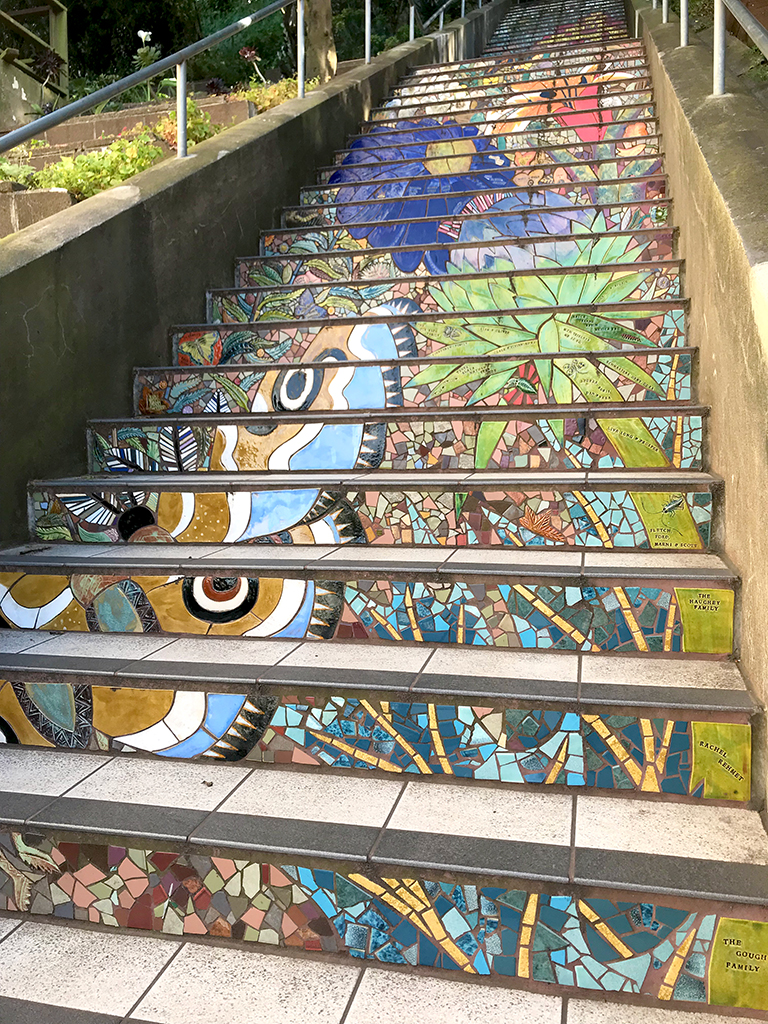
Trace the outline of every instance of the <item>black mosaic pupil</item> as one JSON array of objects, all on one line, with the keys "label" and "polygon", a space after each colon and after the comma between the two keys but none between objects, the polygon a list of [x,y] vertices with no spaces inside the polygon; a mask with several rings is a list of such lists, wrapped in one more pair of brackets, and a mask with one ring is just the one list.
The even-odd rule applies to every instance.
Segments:
[{"label": "black mosaic pupil", "polygon": [[237,584],[237,577],[219,577],[210,579],[212,589],[220,593],[232,590]]},{"label": "black mosaic pupil", "polygon": [[136,506],[123,512],[118,519],[117,525],[118,531],[122,539],[126,540],[130,538],[135,532],[144,527],[154,525],[156,520],[153,512],[147,506]]}]

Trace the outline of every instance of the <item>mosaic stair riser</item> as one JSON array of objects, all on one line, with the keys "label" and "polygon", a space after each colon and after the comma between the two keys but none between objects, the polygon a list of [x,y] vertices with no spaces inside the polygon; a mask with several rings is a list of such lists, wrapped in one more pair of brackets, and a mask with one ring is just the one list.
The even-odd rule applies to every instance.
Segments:
[{"label": "mosaic stair riser", "polygon": [[385,168],[390,177],[402,177],[405,170],[418,165],[417,173],[442,174],[449,172],[467,174],[495,168],[514,167],[538,170],[552,166],[567,166],[620,160],[660,158],[660,137],[642,135],[631,140],[573,144],[567,147],[554,145],[547,149],[537,148],[504,150],[508,136],[481,137],[466,135],[457,142],[449,140],[436,145],[444,151],[442,156],[431,153],[428,144],[408,141],[378,144],[375,136],[368,136],[352,149],[337,151],[334,164],[318,169],[317,181],[320,186],[354,178],[354,174],[367,174],[372,163]]},{"label": "mosaic stair riser", "polygon": [[711,535],[713,500],[710,490],[668,489],[640,491],[616,487],[610,490],[477,487],[468,491],[401,485],[387,489],[367,483],[341,490],[326,487],[289,489],[265,486],[257,490],[184,490],[168,486],[162,490],[118,487],[108,479],[97,479],[78,493],[55,487],[31,491],[32,537],[45,542],[117,543],[148,536],[148,526],[157,540],[185,543],[227,543],[417,545],[484,548],[498,546],[579,550],[626,550],[707,551]]},{"label": "mosaic stair riser", "polygon": [[[351,200],[320,206],[285,207],[281,219],[281,227],[315,227],[355,225],[366,225],[378,219],[389,223],[405,220],[409,223],[454,216],[471,216],[503,204],[507,209],[549,206],[573,206],[587,210],[591,207],[629,203],[656,203],[665,199],[667,195],[665,176],[653,176],[649,178],[631,179],[614,184],[605,182],[592,184],[576,182],[546,184],[472,192],[447,192],[442,195],[433,195],[423,190],[414,194],[374,200]],[[347,186],[341,193],[348,191],[352,197],[360,190]]]},{"label": "mosaic stair riser", "polygon": [[[614,302],[557,305],[554,294],[542,288],[535,277],[526,286],[537,290],[535,302],[504,287],[495,298],[487,289],[478,296],[459,280],[442,280],[431,289],[429,298],[439,306],[460,303],[462,308],[454,313],[423,309],[408,300],[381,303],[362,321],[351,313],[352,298],[348,295],[347,317],[328,317],[324,308],[317,307],[321,315],[293,321],[278,320],[236,324],[211,324],[175,329],[170,336],[174,362],[182,367],[246,363],[254,368],[260,363],[298,362],[358,363],[372,360],[450,359],[452,350],[460,360],[483,355],[535,358],[539,354],[553,358],[561,352],[575,358],[616,348],[617,358],[627,350],[686,349],[686,300],[646,299],[643,310],[626,309],[626,303]],[[399,404],[397,380],[378,385],[375,393],[387,397],[385,404]],[[558,404],[563,404],[581,388],[567,387],[558,375]],[[602,281],[585,279],[582,296],[602,292]],[[545,391],[549,391],[548,363],[533,367],[538,380],[544,375]],[[472,302],[487,308],[497,301],[517,304],[511,308],[471,309]],[[315,397],[310,391],[300,399],[302,409],[310,408]],[[352,387],[345,403],[352,409],[357,401]]]},{"label": "mosaic stair riser", "polygon": [[574,58],[582,57],[607,60],[612,58],[632,55],[647,56],[642,40],[626,38],[613,41],[559,46],[553,42],[532,47],[527,50],[521,48],[502,56],[485,54],[475,57],[418,66],[402,79],[401,83],[416,81],[435,74],[452,75],[464,71],[471,73],[487,66],[503,68],[520,68],[520,65],[538,64],[550,59],[556,68],[560,64],[572,63]]},{"label": "mosaic stair riser", "polygon": [[359,137],[363,136],[379,128],[392,133],[414,128],[413,118],[425,118],[431,121],[436,134],[446,125],[484,124],[512,131],[517,123],[524,130],[527,125],[550,121],[570,127],[581,126],[585,135],[589,138],[588,126],[603,125],[607,123],[629,123],[645,119],[655,119],[656,111],[652,95],[648,93],[625,93],[618,97],[623,100],[621,106],[613,106],[610,102],[601,105],[598,99],[589,99],[575,111],[565,103],[560,106],[553,104],[551,110],[544,103],[537,117],[520,115],[513,109],[509,113],[502,107],[494,105],[456,110],[433,110],[431,105],[416,106],[407,108],[408,116],[390,116],[362,122]]},{"label": "mosaic stair riser", "polygon": [[483,169],[462,171],[462,161],[447,159],[448,171],[442,166],[415,161],[402,168],[400,175],[388,165],[356,165],[353,174],[340,169],[335,182],[323,188],[310,187],[300,190],[300,206],[363,204],[367,202],[382,202],[418,196],[480,194],[488,190],[512,188],[528,188],[551,184],[571,184],[588,183],[595,189],[599,187],[602,201],[621,201],[626,198],[616,182],[631,180],[633,184],[639,184],[651,177],[651,184],[662,181],[659,158],[643,159],[631,158],[595,164],[582,163],[554,164],[531,167],[516,165],[499,155],[497,159],[500,166]]},{"label": "mosaic stair riser", "polygon": [[502,39],[488,46],[485,51],[486,55],[504,57],[512,50],[518,53],[518,47],[531,48],[545,44],[549,41],[558,45],[579,45],[589,43],[598,44],[625,35],[622,27],[615,32],[598,29],[591,31],[587,31],[577,28],[569,32],[562,32],[553,28],[552,32],[544,39],[537,31],[525,36],[517,36],[513,39]]},{"label": "mosaic stair riser", "polygon": [[484,579],[482,573],[429,574],[415,568],[408,574],[422,581],[400,582],[390,570],[334,571],[332,579],[317,579],[307,570],[297,570],[293,579],[262,571],[257,577],[172,575],[148,564],[145,569],[129,571],[120,566],[82,573],[65,566],[56,573],[15,571],[0,572],[0,622],[9,628],[87,632],[139,633],[307,639],[454,644],[527,650],[579,650],[652,655],[661,651],[689,654],[731,655],[735,589],[725,580],[654,579],[610,581],[575,579],[515,582],[513,576]]},{"label": "mosaic stair riser", "polygon": [[659,170],[662,156],[654,139],[652,147],[642,139],[639,144],[605,143],[588,147],[593,151],[602,148],[608,151],[606,155],[593,157],[589,151],[585,154],[573,147],[569,150],[553,147],[556,157],[549,156],[546,150],[509,150],[510,155],[499,149],[484,149],[473,146],[465,156],[430,156],[424,155],[425,146],[376,146],[348,151],[344,162],[331,166],[320,172],[318,185],[326,188],[306,187],[300,191],[300,203],[328,201],[319,197],[332,185],[366,183],[372,179],[376,183],[409,183],[409,188],[420,178],[433,191],[448,191],[443,186],[457,176],[469,184],[487,181],[492,185],[525,185],[553,179],[556,174],[560,180],[578,180],[613,179],[625,177],[630,173],[646,175]]},{"label": "mosaic stair riser", "polygon": [[650,78],[650,70],[646,55],[641,50],[611,57],[582,55],[553,61],[546,58],[539,60],[520,60],[514,67],[501,62],[494,66],[482,66],[474,70],[443,70],[417,76],[406,76],[391,90],[390,97],[394,100],[425,95],[455,92],[460,95],[466,89],[487,88],[540,90],[550,84],[567,83],[576,76],[607,73],[626,72],[629,76]]},{"label": "mosaic stair riser", "polygon": [[425,117],[457,116],[471,112],[477,121],[487,120],[491,111],[503,110],[503,116],[516,120],[522,115],[526,121],[542,116],[552,116],[565,111],[586,110],[608,107],[613,108],[653,104],[653,92],[647,79],[616,72],[602,76],[604,81],[578,84],[547,89],[498,91],[498,92],[466,90],[458,97],[448,92],[447,96],[435,95],[411,99],[394,98],[383,106],[372,109],[370,118],[363,124],[382,124]]},{"label": "mosaic stair riser", "polygon": [[424,96],[454,94],[460,96],[468,90],[480,89],[519,90],[552,87],[569,84],[572,79],[586,74],[623,72],[627,77],[642,78],[650,75],[649,65],[643,54],[591,61],[584,58],[573,58],[568,64],[564,61],[554,63],[550,61],[528,62],[524,69],[502,66],[470,71],[426,75],[419,79],[406,79],[392,90],[393,99],[420,98]]},{"label": "mosaic stair riser", "polygon": [[595,415],[593,409],[562,415],[534,415],[534,406],[524,411],[510,410],[502,420],[496,410],[484,414],[482,419],[445,421],[437,413],[371,422],[317,421],[297,422],[239,417],[230,424],[211,423],[211,417],[190,418],[189,424],[165,423],[160,419],[92,426],[88,433],[89,472],[230,472],[280,470],[497,470],[534,469],[550,471],[653,468],[665,470],[702,468],[703,414],[681,407],[674,411],[630,409],[631,415]]},{"label": "mosaic stair riser", "polygon": [[584,299],[589,306],[605,301],[623,302],[633,309],[650,300],[672,300],[681,298],[681,265],[671,262],[662,267],[642,261],[630,265],[517,271],[511,261],[502,260],[490,274],[478,274],[471,263],[449,264],[447,269],[462,271],[437,278],[396,279],[371,283],[367,280],[326,282],[302,285],[274,285],[247,291],[227,291],[209,295],[207,306],[208,323],[245,323],[283,319],[305,320],[320,317],[343,319],[353,315],[380,315],[378,311],[408,310],[418,317],[423,313],[460,312],[464,310],[513,309],[549,301],[564,306],[577,305]]},{"label": "mosaic stair riser", "polygon": [[[481,243],[467,241],[446,246],[448,261],[462,264],[467,260],[479,271],[492,270],[498,260],[509,260],[519,269],[536,269],[542,265],[564,265],[578,249],[589,263],[595,263],[595,255],[602,254],[604,267],[636,253],[638,260],[659,263],[672,262],[676,255],[676,232],[667,228],[653,228],[634,232],[603,234],[583,238],[577,234],[553,238],[509,238],[504,241]],[[416,248],[324,252],[318,245],[319,238],[310,243],[304,255],[297,253],[292,256],[258,256],[241,258],[236,262],[235,288],[322,282],[332,283],[338,280],[359,280],[376,281],[382,278],[403,278],[429,276],[422,253]],[[616,239],[616,248],[608,244],[610,239]],[[406,263],[408,269],[403,269],[399,263]],[[414,259],[421,260],[411,267]]]},{"label": "mosaic stair riser", "polygon": [[127,932],[139,930],[234,939],[412,967],[420,966],[552,985],[552,992],[624,992],[659,1000],[661,1005],[736,1006],[768,1010],[764,980],[768,927],[765,911],[759,907],[690,900],[649,893],[638,897],[605,889],[556,895],[542,887],[514,888],[514,881],[461,876],[437,879],[383,864],[377,871],[325,862],[305,868],[289,857],[261,857],[239,850],[208,852],[202,847],[186,852],[136,839],[130,847],[114,845],[102,836],[85,839],[48,832],[33,839],[37,858],[46,870],[33,870],[20,856],[15,835],[1,832],[0,908],[104,925]]},{"label": "mosaic stair riser", "polygon": [[[520,125],[518,131],[483,133],[474,125],[438,127],[414,124],[400,131],[379,130],[354,138],[349,147],[336,152],[333,165],[321,168],[322,175],[345,164],[350,154],[374,155],[383,150],[389,164],[396,158],[391,151],[398,151],[401,161],[413,158],[415,150],[424,152],[424,160],[434,161],[448,158],[457,150],[467,149],[465,156],[477,160],[467,144],[473,142],[475,153],[491,158],[499,154],[521,154],[520,162],[529,155],[529,162],[558,160],[557,153],[562,152],[564,161],[573,153],[585,155],[576,159],[590,159],[593,153],[604,152],[606,157],[625,155],[641,156],[659,153],[659,138],[653,118],[627,122],[612,122],[596,125],[587,132],[558,124],[548,127],[532,127]],[[427,152],[440,151],[439,146],[449,150],[448,156],[427,156]]]},{"label": "mosaic stair riser", "polygon": [[[576,98],[584,103],[608,96],[619,97],[622,106],[629,102],[651,102],[653,89],[647,72],[622,69],[595,75],[589,82],[581,74],[570,81],[556,79],[539,82],[524,82],[491,86],[437,89],[417,95],[394,95],[382,105],[372,109],[370,120],[391,120],[393,114],[402,114],[409,118],[414,110],[418,116],[453,111],[488,109],[501,106],[507,109],[534,107],[531,113],[538,113],[537,107],[545,107],[548,113],[559,102]],[[464,104],[473,104],[468,109]]]},{"label": "mosaic stair riser", "polygon": [[135,688],[47,682],[0,682],[0,726],[8,743],[62,749],[92,749],[119,755],[135,752],[180,760],[243,761],[393,774],[448,775],[467,782],[481,780],[524,785],[551,785],[743,802],[750,800],[751,728],[748,720],[720,721],[713,712],[705,721],[691,720],[654,709],[643,714],[591,713],[513,706],[434,703],[364,696],[251,696],[247,693]]},{"label": "mosaic stair riser", "polygon": [[[487,394],[480,388],[495,369],[501,373],[509,368],[509,360],[490,353],[482,362],[475,358],[454,371],[455,363],[431,361],[353,364],[342,369],[319,363],[303,363],[288,370],[284,364],[266,364],[256,370],[238,363],[209,370],[181,367],[136,370],[134,381],[134,402],[137,415],[202,415],[226,412],[285,411],[305,404],[307,389],[318,391],[307,409],[334,409],[334,382],[351,382],[357,372],[372,390],[363,399],[369,410],[380,400],[380,408],[427,409],[491,408],[556,403],[552,390],[545,391],[540,377],[536,384],[529,365],[535,357],[519,360],[502,387]],[[677,349],[670,351],[611,350],[601,353],[536,356],[532,367],[546,377],[548,364],[564,367],[571,380],[581,373],[583,389],[595,403],[600,399],[633,402],[689,401],[692,397],[692,372],[697,350]],[[386,394],[373,385],[372,378],[387,382]],[[441,378],[434,383],[422,383],[425,375]],[[446,377],[448,373],[461,373],[462,380]],[[585,394],[579,390],[573,397],[584,402]],[[592,387],[587,387],[587,375],[591,377]],[[556,393],[562,395],[561,382]],[[596,390],[600,380],[602,392]]]},{"label": "mosaic stair riser", "polygon": [[468,61],[447,62],[443,64],[418,67],[401,79],[395,89],[427,88],[499,77],[503,79],[536,80],[541,76],[553,77],[585,73],[596,66],[610,70],[648,65],[647,53],[642,42],[636,40],[623,47],[607,47],[599,45],[584,47],[568,47],[562,53],[543,48],[513,55],[491,54]]},{"label": "mosaic stair riser", "polygon": [[[356,223],[350,229],[339,225],[334,229],[317,225],[269,230],[262,235],[260,256],[281,255],[294,251],[305,252],[319,241],[321,250],[361,250],[367,246],[373,249],[420,245],[429,267],[436,266],[432,273],[444,273],[447,259],[446,247],[470,241],[480,244],[528,236],[539,239],[543,236],[623,232],[665,227],[672,211],[671,199],[611,204],[594,203],[587,207],[571,204],[561,205],[559,198],[552,204],[531,206],[513,196],[487,206],[486,199],[476,200],[454,212],[413,219],[385,219]],[[420,261],[413,257],[413,267]]]}]

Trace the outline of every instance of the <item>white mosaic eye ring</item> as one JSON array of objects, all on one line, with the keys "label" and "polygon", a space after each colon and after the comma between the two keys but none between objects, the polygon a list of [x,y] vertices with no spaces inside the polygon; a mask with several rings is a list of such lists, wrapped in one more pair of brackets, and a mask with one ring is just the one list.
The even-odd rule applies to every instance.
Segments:
[{"label": "white mosaic eye ring", "polygon": [[189,577],[184,579],[182,586],[182,594],[185,606],[192,615],[201,620],[212,623],[223,623],[235,621],[250,612],[256,604],[259,591],[258,580],[244,577]]}]

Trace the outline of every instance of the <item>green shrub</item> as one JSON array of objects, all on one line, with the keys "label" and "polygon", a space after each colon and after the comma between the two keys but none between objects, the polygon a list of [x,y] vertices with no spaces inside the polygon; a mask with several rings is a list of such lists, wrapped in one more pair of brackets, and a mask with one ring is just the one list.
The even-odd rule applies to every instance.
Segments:
[{"label": "green shrub", "polygon": [[[188,144],[193,145],[212,137],[222,130],[222,125],[212,124],[210,114],[202,110],[192,98],[187,98],[187,134]],[[177,145],[177,138],[176,111],[170,113],[153,126],[153,132],[170,146],[175,149]]]},{"label": "green shrub", "polygon": [[[296,78],[284,78],[274,83],[263,83],[257,79],[252,79],[248,87],[239,91],[235,94],[237,98],[248,100],[254,104],[258,113],[263,112],[291,99],[296,98],[298,94],[298,83]],[[307,92],[317,87],[319,79],[315,78],[306,81],[305,88]]]},{"label": "green shrub", "polygon": [[39,188],[65,188],[79,200],[90,197],[104,190],[119,184],[150,166],[163,155],[163,150],[148,131],[131,137],[118,138],[103,150],[83,153],[75,157],[65,157],[34,174],[34,185]]},{"label": "green shrub", "polygon": [[5,158],[0,157],[0,181],[11,181],[26,185],[29,185],[34,178],[35,172],[33,167],[12,162]]}]

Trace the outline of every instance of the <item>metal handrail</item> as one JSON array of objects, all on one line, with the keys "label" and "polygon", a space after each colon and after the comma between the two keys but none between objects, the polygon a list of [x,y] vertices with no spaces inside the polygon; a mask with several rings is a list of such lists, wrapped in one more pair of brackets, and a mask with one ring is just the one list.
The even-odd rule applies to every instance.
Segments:
[{"label": "metal handrail", "polygon": [[[713,96],[721,96],[725,94],[725,57],[726,43],[725,10],[727,8],[747,34],[754,46],[768,59],[768,31],[739,0],[714,0]],[[680,0],[680,47],[689,45],[689,31],[688,0]],[[662,22],[669,23],[669,0],[662,0]],[[652,5],[655,10],[658,5],[658,0],[653,0]]]},{"label": "metal handrail", "polygon": [[[442,30],[444,22],[444,11],[456,1],[454,0],[446,0],[446,2],[425,21],[422,22],[422,27],[426,29],[435,18],[439,16],[439,20],[438,29]],[[466,0],[461,0],[461,18],[465,17],[466,9]],[[482,0],[478,0],[478,9],[482,8]]]},{"label": "metal handrail", "polygon": [[186,88],[187,61],[294,3],[297,3],[297,71],[299,96],[303,97],[305,93],[304,42],[304,0],[276,0],[268,6],[186,47],[87,96],[0,137],[0,154],[112,99],[133,87],[151,80],[175,67],[177,80],[177,156],[187,156],[186,129],[187,125]]},{"label": "metal handrail", "polygon": [[[296,2],[297,10],[297,81],[299,98],[305,97],[305,0],[276,0],[266,7],[233,23],[218,31],[107,86],[0,137],[0,155],[83,113],[120,95],[133,87],[147,82],[176,67],[177,130],[177,157],[188,156],[187,131],[187,61]],[[372,0],[365,0],[365,64],[371,64],[372,13],[371,8]],[[456,0],[448,0],[425,22],[418,16],[424,29],[439,15],[439,26],[442,30],[444,10]],[[415,37],[415,3],[410,3],[410,40]],[[465,14],[466,0],[461,0],[461,16]],[[482,0],[478,0],[478,7],[482,7]]]}]

